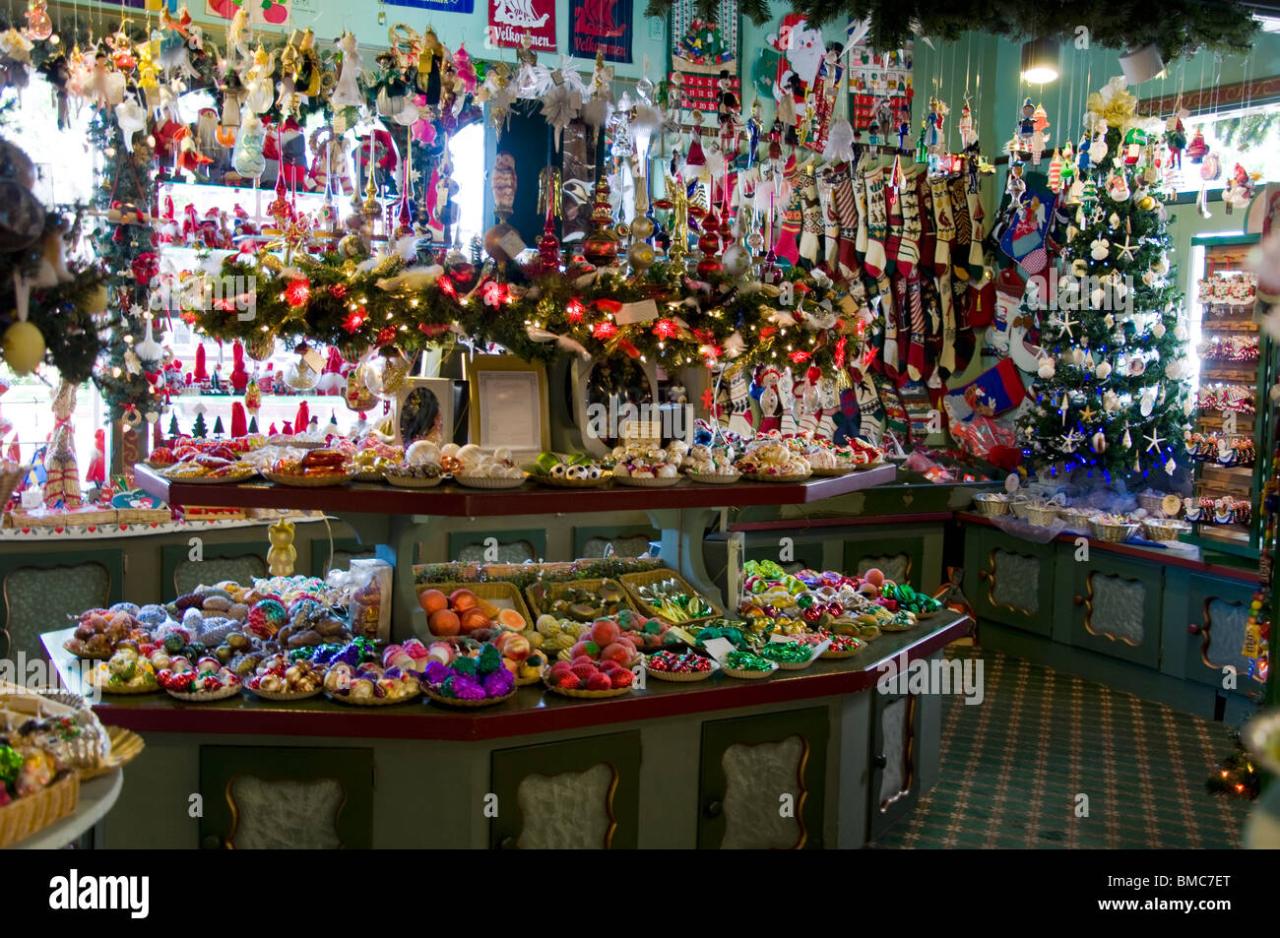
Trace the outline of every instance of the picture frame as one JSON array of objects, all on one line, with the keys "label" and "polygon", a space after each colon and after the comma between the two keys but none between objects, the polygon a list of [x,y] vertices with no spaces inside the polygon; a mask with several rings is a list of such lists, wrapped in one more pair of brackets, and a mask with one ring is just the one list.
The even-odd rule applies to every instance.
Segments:
[{"label": "picture frame", "polygon": [[420,439],[428,439],[440,446],[454,441],[455,414],[454,401],[454,383],[452,379],[438,378],[407,377],[397,392],[391,416],[392,443],[406,446]]},{"label": "picture frame", "polygon": [[[592,428],[600,421],[593,405],[608,407],[608,401],[600,399],[592,384],[600,367],[609,367],[610,358],[595,358],[590,360],[574,359],[570,376],[573,424],[577,432],[576,448],[590,455],[598,457],[607,455],[621,440],[622,426],[613,426],[603,436]],[[645,390],[639,394],[653,410],[646,415],[659,420],[657,363],[649,362],[643,364],[635,363],[634,367],[643,374]],[[610,414],[606,411],[606,423],[615,424],[619,422],[617,413]],[[613,438],[610,433],[616,433],[618,438]]]},{"label": "picture frame", "polygon": [[502,355],[475,355],[465,361],[465,375],[468,385],[469,441],[485,449],[508,448],[516,460],[531,459],[550,448],[550,426],[547,370],[542,364],[526,362],[514,356]]}]

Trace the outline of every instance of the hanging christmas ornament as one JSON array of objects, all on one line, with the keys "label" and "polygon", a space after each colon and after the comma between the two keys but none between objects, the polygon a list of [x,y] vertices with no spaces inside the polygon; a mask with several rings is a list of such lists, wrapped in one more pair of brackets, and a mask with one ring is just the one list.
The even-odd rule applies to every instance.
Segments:
[{"label": "hanging christmas ornament", "polygon": [[1105,381],[1112,374],[1112,366],[1105,360],[1098,363],[1095,372],[1096,376],[1099,381]]},{"label": "hanging christmas ornament", "polygon": [[1132,441],[1129,429],[1126,426],[1122,439],[1123,448],[1128,449],[1132,446]]},{"label": "hanging christmas ornament", "polygon": [[306,346],[302,346],[296,359],[288,363],[284,368],[283,381],[289,387],[298,391],[309,391],[317,387],[321,374],[321,369],[317,368],[308,360],[310,351]]},{"label": "hanging christmas ornament", "polygon": [[599,172],[594,191],[594,202],[591,217],[592,229],[582,244],[582,252],[587,261],[598,267],[610,265],[616,261],[619,251],[619,238],[614,228],[609,185],[603,172]]},{"label": "hanging christmas ornament", "polygon": [[1039,359],[1037,371],[1038,376],[1045,381],[1052,380],[1056,372],[1054,359],[1048,356],[1044,356]]},{"label": "hanging christmas ornament", "polygon": [[503,152],[496,156],[490,179],[495,211],[498,221],[484,235],[485,252],[500,264],[513,261],[526,247],[518,232],[507,220],[514,209],[518,181],[515,158],[512,154]]},{"label": "hanging christmas ornament", "polygon": [[1106,437],[1103,432],[1099,430],[1092,435],[1091,442],[1091,448],[1095,453],[1100,454],[1105,452],[1107,445]]},{"label": "hanging christmas ornament", "polygon": [[1094,261],[1104,261],[1109,257],[1110,251],[1110,242],[1105,238],[1100,237],[1094,239],[1090,245],[1090,255]]},{"label": "hanging christmas ornament", "polygon": [[1166,462],[1164,466],[1164,470],[1168,476],[1173,476],[1176,471],[1177,465],[1174,459],[1171,456]]}]

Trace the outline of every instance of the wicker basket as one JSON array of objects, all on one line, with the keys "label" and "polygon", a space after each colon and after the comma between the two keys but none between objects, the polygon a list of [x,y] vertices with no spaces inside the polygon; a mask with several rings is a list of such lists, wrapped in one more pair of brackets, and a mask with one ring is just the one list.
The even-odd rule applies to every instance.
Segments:
[{"label": "wicker basket", "polygon": [[978,513],[986,517],[997,517],[1010,513],[1010,503],[1006,498],[990,493],[974,495],[973,504]]},{"label": "wicker basket", "polygon": [[855,471],[855,467],[838,467],[812,468],[812,475],[815,477],[839,477]]},{"label": "wicker basket", "polygon": [[243,685],[240,681],[214,691],[201,691],[197,693],[177,692],[165,689],[167,693],[174,698],[185,702],[198,703],[208,703],[227,699],[239,695]]},{"label": "wicker basket", "polygon": [[499,705],[513,698],[516,693],[515,689],[502,697],[488,698],[475,700],[452,698],[442,695],[427,687],[423,693],[432,701],[450,707],[468,709],[476,709]]},{"label": "wicker basket", "polygon": [[339,486],[347,484],[355,478],[355,472],[310,476],[294,473],[282,473],[266,470],[261,473],[271,482],[294,487],[314,488]]},{"label": "wicker basket", "polygon": [[1117,543],[1125,541],[1138,529],[1138,525],[1130,522],[1104,522],[1094,519],[1090,521],[1090,526],[1093,536],[1103,541]]},{"label": "wicker basket", "polygon": [[680,482],[682,478],[678,475],[669,477],[651,477],[613,476],[618,484],[631,487],[652,488],[664,488],[674,486]]},{"label": "wicker basket", "polygon": [[814,473],[810,473],[787,475],[783,475],[760,473],[746,473],[745,477],[751,481],[771,483],[796,483],[803,482],[809,479]]},{"label": "wicker basket", "polygon": [[[466,589],[472,592],[479,601],[478,606],[489,618],[494,619],[502,608],[513,608],[524,618],[527,628],[531,628],[535,621],[518,587],[511,583],[503,581],[479,581],[475,582],[443,582],[418,584],[415,589],[419,594],[428,589],[437,589],[447,596],[457,589]],[[448,638],[430,633],[428,625],[428,634],[434,638]]]},{"label": "wicker basket", "polygon": [[719,665],[711,659],[711,668],[706,671],[671,672],[655,670],[649,667],[648,659],[645,660],[645,668],[647,675],[657,680],[679,683],[689,683],[707,680],[719,669]]},{"label": "wicker basket", "polygon": [[402,475],[388,471],[383,473],[381,478],[394,487],[414,489],[421,489],[432,488],[440,485],[444,478],[442,474],[431,478]]},{"label": "wicker basket", "polygon": [[571,489],[586,489],[601,488],[607,485],[613,476],[603,473],[600,477],[592,479],[574,479],[554,477],[549,475],[534,475],[530,477],[537,483],[551,487]]},{"label": "wicker basket", "polygon": [[1137,495],[1137,500],[1140,507],[1146,510],[1148,514],[1157,518],[1161,518],[1166,516],[1163,507],[1164,493],[1145,492]]},{"label": "wicker basket", "polygon": [[107,774],[132,762],[146,748],[142,737],[132,731],[115,726],[107,727],[110,746],[108,755],[92,768],[79,770],[81,781],[86,781]]},{"label": "wicker basket", "polygon": [[[622,608],[635,609],[630,592],[618,581],[612,578],[593,578],[580,580],[552,581],[542,584],[547,592],[548,598],[554,599],[559,592],[568,586],[597,593],[606,582],[616,584],[622,592]],[[530,624],[546,612],[537,597],[537,583],[526,588],[525,593],[529,609],[534,614]]]},{"label": "wicker basket", "polygon": [[0,467],[0,510],[2,510],[18,484],[26,473],[27,467],[6,460]]},{"label": "wicker basket", "polygon": [[514,478],[477,476],[455,475],[454,479],[457,483],[466,487],[481,489],[511,489],[521,487],[526,480],[525,476]]},{"label": "wicker basket", "polygon": [[13,801],[0,809],[0,849],[27,838],[60,820],[74,813],[78,805],[80,778],[76,772],[68,772],[65,776],[39,792]]},{"label": "wicker basket", "polygon": [[1185,522],[1164,518],[1147,518],[1143,523],[1144,532],[1149,539],[1155,541],[1178,541],[1180,535],[1190,531],[1190,525]]},{"label": "wicker basket", "polygon": [[1023,517],[1031,524],[1037,526],[1050,526],[1059,519],[1057,506],[1050,504],[1028,504],[1025,509]]},{"label": "wicker basket", "polygon": [[183,476],[172,477],[166,472],[165,477],[176,483],[186,484],[236,484],[250,480],[259,474],[257,470],[252,468],[245,469],[219,475]]},{"label": "wicker basket", "polygon": [[63,646],[64,649],[76,658],[81,660],[96,661],[106,661],[112,656],[113,652],[109,651],[101,653],[92,653],[79,652],[70,646],[76,639],[67,639]]},{"label": "wicker basket", "polygon": [[735,669],[726,666],[721,668],[721,673],[729,677],[737,679],[754,680],[764,679],[772,676],[778,670],[778,666],[775,661],[772,668],[767,671],[762,671]]},{"label": "wicker basket", "polygon": [[725,474],[712,474],[686,473],[686,478],[693,482],[704,484],[732,484],[738,482],[743,477],[740,472]]},{"label": "wicker basket", "polygon": [[[667,617],[661,615],[657,609],[642,599],[639,592],[640,588],[668,580],[675,580],[690,595],[701,595],[677,573],[669,568],[662,567],[647,571],[622,574],[618,577],[630,595],[635,608],[649,616],[661,618],[668,622]],[[684,626],[692,625],[723,616],[723,610],[715,603],[703,597],[704,601],[709,603],[713,611],[710,615],[686,620],[672,624]]]},{"label": "wicker basket", "polygon": [[308,699],[318,696],[324,690],[321,686],[312,691],[301,693],[288,693],[272,692],[251,688],[246,684],[246,688],[255,696],[271,702],[290,702]]},{"label": "wicker basket", "polygon": [[866,647],[865,645],[859,648],[850,649],[842,651],[834,651],[829,649],[819,656],[821,660],[841,660],[854,657],[862,652]]},{"label": "wicker basket", "polygon": [[567,697],[581,699],[604,699],[623,696],[632,692],[635,688],[634,683],[625,687],[602,690],[582,690],[562,688],[549,684],[544,685],[548,691]]}]

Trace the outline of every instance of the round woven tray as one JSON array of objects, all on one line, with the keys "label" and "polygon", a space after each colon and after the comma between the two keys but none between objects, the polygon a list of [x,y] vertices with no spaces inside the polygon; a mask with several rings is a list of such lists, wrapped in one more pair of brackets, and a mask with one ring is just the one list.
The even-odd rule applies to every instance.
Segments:
[{"label": "round woven tray", "polygon": [[738,472],[728,474],[709,474],[687,473],[686,477],[691,481],[703,484],[732,484],[737,482],[742,478],[742,474]]},{"label": "round woven tray", "polygon": [[599,488],[605,486],[613,477],[606,475],[593,479],[571,479],[540,475],[536,475],[532,477],[538,483],[553,487],[572,489]]},{"label": "round woven tray", "polygon": [[537,676],[526,678],[515,677],[515,682],[517,687],[530,686],[534,684],[541,683],[545,672],[545,668]]},{"label": "round woven tray", "polygon": [[838,477],[856,471],[856,467],[843,468],[841,467],[828,467],[826,468],[812,468],[812,475],[818,477]]},{"label": "round woven tray", "polygon": [[259,471],[252,469],[233,473],[228,473],[216,476],[205,475],[201,476],[185,476],[170,477],[168,473],[163,473],[167,479],[184,484],[233,484],[249,480],[257,476]]},{"label": "round woven tray", "polygon": [[815,659],[811,657],[808,661],[802,662],[776,662],[781,670],[789,670],[793,671],[800,670],[804,670],[810,667],[813,663]]},{"label": "round woven tray", "polygon": [[812,474],[777,475],[773,475],[758,473],[746,473],[745,477],[751,481],[779,483],[796,483],[808,480]]},{"label": "round woven tray", "polygon": [[275,483],[296,487],[316,488],[321,487],[330,487],[344,485],[352,481],[355,477],[355,473],[329,474],[318,476],[310,476],[288,473],[280,473],[264,470],[263,475],[269,480]]},{"label": "round woven tray", "polygon": [[626,687],[597,691],[560,688],[552,685],[545,685],[548,691],[567,697],[583,699],[602,699],[616,697],[631,693],[635,684]]},{"label": "round woven tray", "polygon": [[384,481],[384,474],[380,471],[361,471],[354,474],[353,481],[357,482],[376,483]]},{"label": "round woven tray", "polygon": [[398,475],[390,472],[384,472],[381,478],[389,484],[396,487],[419,489],[431,488],[439,485],[443,480],[443,475],[430,478]]},{"label": "round woven tray", "polygon": [[517,488],[524,484],[525,477],[513,478],[501,478],[478,476],[455,475],[454,478],[457,483],[466,487],[482,489],[506,489]]},{"label": "round woven tray", "polygon": [[662,488],[669,487],[679,484],[680,476],[666,477],[638,478],[630,476],[619,476],[615,475],[614,479],[619,484],[632,487],[653,488]]},{"label": "round woven tray", "polygon": [[648,676],[658,680],[685,683],[696,682],[708,679],[720,668],[715,661],[711,659],[711,667],[708,671],[694,672],[667,672],[655,670],[650,668],[647,660],[645,666]]},{"label": "round woven tray", "polygon": [[515,690],[501,697],[487,698],[480,700],[466,700],[446,697],[428,688],[424,690],[424,694],[432,701],[448,707],[471,709],[478,709],[497,705],[506,702],[515,696]]},{"label": "round woven tray", "polygon": [[371,707],[390,706],[410,702],[418,698],[420,690],[403,697],[389,698],[378,698],[354,699],[347,695],[338,695],[326,691],[326,696],[332,701],[350,706]]},{"label": "round woven tray", "polygon": [[731,668],[726,666],[721,668],[721,673],[729,677],[738,679],[755,680],[767,678],[773,675],[778,670],[776,662],[771,670],[765,671],[744,670]]},{"label": "round woven tray", "polygon": [[252,688],[245,685],[250,693],[265,700],[275,702],[290,702],[308,699],[319,695],[323,690],[323,688],[317,688],[312,691],[301,693],[286,693],[270,692]]},{"label": "round woven tray", "polygon": [[855,464],[850,471],[864,471],[884,465],[886,461],[883,457],[867,463]]},{"label": "round woven tray", "polygon": [[220,701],[238,695],[243,685],[238,682],[214,691],[201,691],[197,693],[176,692],[166,689],[166,693],[178,700],[195,703],[204,703]]}]

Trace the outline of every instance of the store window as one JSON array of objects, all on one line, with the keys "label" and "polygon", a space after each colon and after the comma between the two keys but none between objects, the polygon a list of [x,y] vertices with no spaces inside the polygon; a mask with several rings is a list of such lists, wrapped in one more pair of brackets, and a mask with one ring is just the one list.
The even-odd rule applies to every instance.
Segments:
[{"label": "store window", "polygon": [[1210,153],[1217,155],[1222,174],[1217,179],[1205,181],[1200,172],[1204,163],[1193,164],[1184,151],[1181,182],[1177,189],[1182,192],[1197,192],[1205,185],[1212,189],[1221,187],[1238,163],[1249,174],[1260,174],[1261,181],[1280,179],[1280,111],[1272,104],[1225,110],[1218,113],[1191,117],[1184,123],[1189,143],[1200,130]]},{"label": "store window", "polygon": [[[100,158],[92,152],[87,139],[93,109],[73,102],[67,127],[58,129],[56,95],[46,79],[34,71],[26,89],[6,91],[4,99],[14,102],[3,114],[0,132],[21,143],[39,170],[37,194],[46,205],[90,205],[101,173]],[[55,370],[45,365],[38,374],[17,378],[0,361],[0,382],[10,388],[0,399],[0,440],[5,454],[18,457],[24,464],[38,465],[55,425],[51,404],[59,382]],[[460,214],[456,240],[464,247],[482,232],[485,183],[485,126],[478,122],[457,133],[450,142],[450,154],[459,188]],[[158,188],[163,210],[165,196],[173,198],[175,218],[184,218],[189,204],[200,217],[214,208],[233,214],[237,209],[262,218],[273,195],[270,189],[239,188],[205,183],[167,182]],[[337,384],[330,378],[331,394],[264,393],[258,420],[261,431],[293,422],[303,400],[321,428],[333,421],[345,432],[361,417],[346,407]],[[202,345],[207,369],[226,383],[233,368],[232,347],[198,336],[178,316],[161,316],[166,335],[158,337],[189,372]],[[210,432],[219,420],[229,430],[232,403],[242,397],[228,392],[208,393],[195,389],[174,397],[172,409],[161,416],[161,430],[166,432],[174,418],[181,432],[190,432],[200,409]],[[84,484],[94,457],[97,431],[108,426],[108,410],[96,387],[89,381],[78,389],[76,410],[72,418],[78,466]],[[162,247],[162,269],[174,273],[202,268],[214,270],[228,251],[208,251],[175,244]],[[280,345],[266,362],[248,362],[250,374],[273,379],[297,358],[296,354]],[[202,109],[214,106],[209,93],[198,91],[183,95],[178,104],[183,121],[195,125]],[[295,196],[299,210],[314,214],[325,201],[322,193],[299,191]],[[324,121],[319,113],[309,119],[303,131],[308,140]],[[349,200],[339,196],[333,201],[341,218],[351,211]],[[74,256],[92,257],[92,245],[87,242],[72,247]],[[110,466],[110,433],[103,433],[104,457]],[[376,424],[382,414],[367,414],[367,420]]]}]

